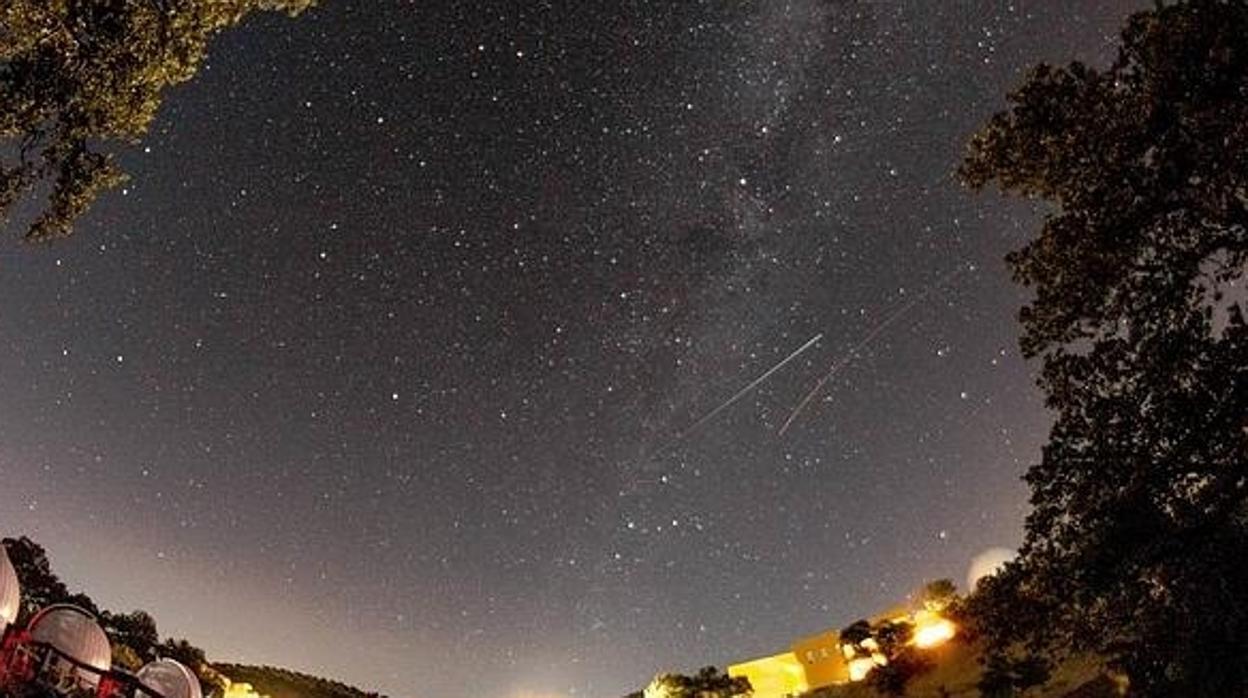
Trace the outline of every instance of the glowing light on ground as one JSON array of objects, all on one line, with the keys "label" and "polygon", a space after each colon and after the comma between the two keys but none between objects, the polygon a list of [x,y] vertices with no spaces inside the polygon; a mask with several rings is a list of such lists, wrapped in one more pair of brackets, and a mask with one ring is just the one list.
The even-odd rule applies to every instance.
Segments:
[{"label": "glowing light on ground", "polygon": [[876,662],[870,657],[858,657],[848,661],[849,677],[851,682],[858,682],[864,680],[869,673],[876,667]]},{"label": "glowing light on ground", "polygon": [[224,679],[225,687],[223,694],[223,698],[268,698],[267,695],[258,693],[250,683],[240,682],[234,682]]},{"label": "glowing light on ground", "polygon": [[924,610],[916,613],[914,620],[914,632],[912,643],[921,650],[936,647],[954,638],[957,633],[957,627],[953,622],[933,612]]}]

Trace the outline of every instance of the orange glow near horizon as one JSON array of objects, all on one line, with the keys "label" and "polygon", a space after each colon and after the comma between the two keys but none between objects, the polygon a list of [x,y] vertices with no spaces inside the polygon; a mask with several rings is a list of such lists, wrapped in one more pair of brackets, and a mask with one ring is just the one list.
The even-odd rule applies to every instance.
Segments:
[{"label": "orange glow near horizon", "polygon": [[912,644],[921,649],[929,649],[942,645],[956,636],[958,627],[951,621],[934,612],[925,610],[916,613],[914,617],[914,632]]}]

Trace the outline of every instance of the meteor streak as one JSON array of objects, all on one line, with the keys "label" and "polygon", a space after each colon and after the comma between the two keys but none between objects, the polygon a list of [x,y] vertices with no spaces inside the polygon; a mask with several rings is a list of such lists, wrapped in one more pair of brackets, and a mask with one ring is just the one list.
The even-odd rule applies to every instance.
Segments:
[{"label": "meteor streak", "polygon": [[965,271],[965,267],[958,267],[924,289],[912,299],[900,307],[869,331],[864,338],[851,347],[842,357],[833,362],[828,372],[818,381],[814,387],[793,410],[779,431],[778,435],[783,436],[796,419],[829,381],[857,358],[859,352],[870,344],[877,337],[921,302],[937,287],[946,283]]},{"label": "meteor streak", "polygon": [[823,333],[819,333],[784,359],[743,388],[730,398],[706,414],[684,430],[675,439],[679,441],[734,404],[740,399],[749,393],[786,365],[818,342],[824,337]]}]

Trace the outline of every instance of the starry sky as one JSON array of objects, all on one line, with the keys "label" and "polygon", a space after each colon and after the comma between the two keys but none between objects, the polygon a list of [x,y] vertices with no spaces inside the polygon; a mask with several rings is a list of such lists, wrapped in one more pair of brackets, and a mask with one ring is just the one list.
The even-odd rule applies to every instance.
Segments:
[{"label": "starry sky", "polygon": [[[405,698],[619,697],[662,669],[688,670],[780,651],[795,637],[846,624],[903,598],[928,578],[961,578],[971,557],[986,547],[1017,544],[1027,496],[1018,476],[1037,455],[1049,421],[1016,346],[1015,310],[1024,300],[1000,259],[1034,230],[1041,212],[1027,204],[963,192],[951,176],[968,137],[1037,60],[1107,62],[1123,19],[1143,1],[881,0],[426,2],[328,0],[297,20],[265,15],[220,37],[198,79],[171,91],[150,137],[121,156],[133,180],[98,203],[71,239],[48,247],[21,246],[10,228],[0,253],[0,532],[31,535],[48,547],[62,576],[109,608],[151,610],[167,634],[187,635],[215,658],[292,666]],[[823,338],[744,398],[691,431],[690,426],[817,334]],[[805,394],[837,362],[844,364],[782,436],[779,429]]]}]

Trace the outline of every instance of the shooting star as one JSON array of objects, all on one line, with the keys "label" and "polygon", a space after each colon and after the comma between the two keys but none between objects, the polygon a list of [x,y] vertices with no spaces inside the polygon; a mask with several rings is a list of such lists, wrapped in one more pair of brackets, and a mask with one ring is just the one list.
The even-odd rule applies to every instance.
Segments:
[{"label": "shooting star", "polygon": [[744,397],[793,360],[820,341],[824,337],[822,332],[813,337],[803,345],[774,366],[744,387],[731,397],[696,421],[676,436],[675,442],[679,442],[693,432]]},{"label": "shooting star", "polygon": [[961,274],[966,268],[960,266],[953,271],[944,275],[872,328],[863,338],[832,364],[828,372],[822,376],[813,388],[792,411],[778,433],[782,437],[798,417],[828,382],[856,359],[860,351],[870,345],[876,338],[927,298],[932,291]]}]

